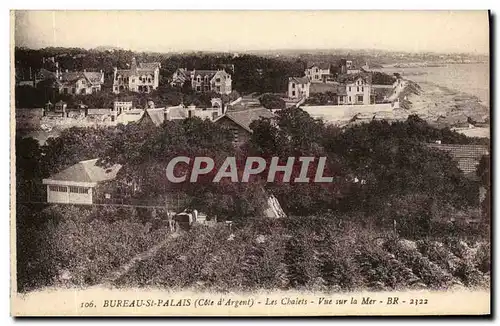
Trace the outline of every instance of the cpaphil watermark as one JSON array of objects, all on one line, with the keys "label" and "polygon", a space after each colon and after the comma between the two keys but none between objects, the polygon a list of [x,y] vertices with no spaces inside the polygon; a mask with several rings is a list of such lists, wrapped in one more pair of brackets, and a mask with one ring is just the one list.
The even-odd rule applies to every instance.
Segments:
[{"label": "cpaphil watermark", "polygon": [[[302,183],[330,183],[334,181],[334,177],[330,176],[325,176],[327,157],[288,157],[285,162],[278,157],[273,157],[269,160],[261,157],[247,157],[243,165],[234,157],[227,157],[219,167],[216,167],[213,159],[209,157],[196,157],[192,159],[186,156],[179,156],[172,159],[168,164],[166,170],[166,176],[171,183],[198,182],[199,177],[204,176],[212,176],[212,182],[218,183],[223,179],[227,178],[234,182],[249,182],[252,176],[262,176],[267,182]],[[184,171],[179,174],[179,170]]]}]

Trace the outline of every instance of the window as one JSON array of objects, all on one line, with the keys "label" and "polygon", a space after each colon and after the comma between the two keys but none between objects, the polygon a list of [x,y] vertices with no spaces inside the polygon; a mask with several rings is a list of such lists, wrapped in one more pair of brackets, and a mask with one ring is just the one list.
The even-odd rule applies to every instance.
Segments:
[{"label": "window", "polygon": [[361,91],[360,90],[359,85],[357,88],[357,92]]},{"label": "window", "polygon": [[295,96],[296,94],[295,90],[293,91],[292,92],[292,96]]},{"label": "window", "polygon": [[67,192],[67,188],[66,186],[62,186],[53,185],[49,186],[49,188],[50,191],[59,192]]},{"label": "window", "polygon": [[349,92],[351,92],[351,86],[349,86],[348,89]]},{"label": "window", "polygon": [[319,72],[319,70],[320,69],[316,68],[316,72]]},{"label": "window", "polygon": [[364,91],[364,87],[362,85],[361,90],[363,93]]},{"label": "window", "polygon": [[231,128],[230,130],[232,134],[233,140],[232,138],[233,142],[238,142],[238,140],[239,132],[237,128]]},{"label": "window", "polygon": [[315,78],[316,80],[319,79],[318,75],[315,75]]},{"label": "window", "polygon": [[86,94],[86,90],[84,87],[81,91],[81,94]]},{"label": "window", "polygon": [[201,82],[201,77],[199,76],[198,75],[197,80],[198,83]]},{"label": "window", "polygon": [[221,92],[221,87],[219,86],[216,87],[217,92]]},{"label": "window", "polygon": [[349,99],[349,102],[353,101],[352,100],[350,95],[348,99]]},{"label": "window", "polygon": [[295,88],[295,83],[292,83],[292,88]]},{"label": "window", "polygon": [[118,91],[118,87],[116,85],[114,88],[115,91]]},{"label": "window", "polygon": [[216,78],[216,82],[218,83],[222,81],[221,80],[220,78]]},{"label": "window", "polygon": [[363,95],[358,95],[357,98],[358,103],[359,102],[363,102],[363,97],[364,99]]},{"label": "window", "polygon": [[70,186],[69,189],[71,193],[88,194],[88,189],[90,188],[82,187]]},{"label": "window", "polygon": [[199,85],[196,86],[196,91],[199,91],[197,92],[201,91],[201,86]]}]

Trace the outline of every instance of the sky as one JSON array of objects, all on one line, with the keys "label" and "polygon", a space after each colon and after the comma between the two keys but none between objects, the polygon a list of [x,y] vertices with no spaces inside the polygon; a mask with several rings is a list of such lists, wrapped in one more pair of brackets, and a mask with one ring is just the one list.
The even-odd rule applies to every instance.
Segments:
[{"label": "sky", "polygon": [[137,51],[171,52],[184,51],[214,51],[235,52],[248,50],[307,49],[372,49],[414,52],[465,52],[479,54],[489,54],[489,26],[487,11],[245,11],[64,11],[17,11],[15,21],[15,45],[37,49],[52,46],[93,48],[99,46],[114,46]]}]

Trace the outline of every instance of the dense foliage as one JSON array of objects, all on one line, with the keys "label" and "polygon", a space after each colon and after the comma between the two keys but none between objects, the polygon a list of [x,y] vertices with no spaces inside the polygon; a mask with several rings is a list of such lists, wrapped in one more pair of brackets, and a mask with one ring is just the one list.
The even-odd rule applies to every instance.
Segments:
[{"label": "dense foliage", "polygon": [[[16,180],[19,193],[42,192],[41,179],[82,160],[99,157],[103,166],[118,163],[124,165],[115,181],[123,185],[137,184],[136,198],[162,199],[172,192],[188,194],[190,206],[208,214],[235,221],[234,234],[220,226],[213,229],[197,229],[168,243],[155,257],[142,262],[118,282],[127,285],[200,286],[224,290],[233,287],[244,289],[259,288],[346,290],[359,288],[388,289],[400,287],[449,287],[458,281],[466,285],[485,284],[489,268],[489,243],[483,243],[474,250],[460,239],[451,242],[452,235],[461,235],[478,239],[488,235],[488,221],[476,227],[445,223],[451,217],[470,215],[479,207],[477,184],[467,179],[447,154],[427,147],[423,143],[439,139],[447,143],[464,144],[482,142],[445,129],[435,129],[416,116],[410,116],[408,121],[392,123],[377,121],[343,129],[328,125],[297,108],[278,110],[275,120],[263,119],[253,122],[249,143],[239,148],[234,148],[227,130],[207,120],[192,118],[181,121],[167,121],[160,127],[131,124],[114,128],[70,128],[40,147],[33,139],[16,138]],[[73,285],[97,284],[110,271],[161,240],[168,231],[151,227],[154,218],[150,212],[61,208],[42,209],[18,205],[17,229],[19,288],[26,289],[54,284],[62,280]],[[233,182],[212,183],[213,173],[204,176],[195,183],[172,184],[166,179],[165,166],[172,158],[179,155],[212,157],[218,167],[229,156],[235,156],[239,165],[249,156],[278,157],[283,165],[288,157],[310,156],[327,158],[324,174],[335,178],[333,183],[284,183],[280,172],[275,183],[265,183],[267,170],[247,183]],[[289,217],[280,221],[260,221],[265,194],[274,193]],[[399,240],[387,240],[382,245],[375,245],[371,236],[377,232],[386,240],[388,230],[394,235],[417,241],[417,246],[407,246]],[[485,185],[489,185],[489,160],[485,157],[478,172]],[[457,266],[447,267],[441,258],[452,255],[458,258]],[[299,164],[294,164],[292,179],[300,172]]]},{"label": "dense foliage", "polygon": [[[255,221],[250,225],[232,232],[225,228],[208,229],[199,227],[167,244],[155,257],[141,262],[115,283],[120,286],[151,286],[171,288],[192,287],[201,290],[233,291],[262,289],[285,290],[345,291],[363,289],[378,291],[411,288],[446,289],[460,284],[479,286],[488,285],[489,277],[482,271],[483,251],[464,245],[469,256],[457,259],[457,265],[468,266],[468,274],[462,274],[452,266],[446,266],[448,256],[438,256],[424,248],[420,249],[413,241],[397,240],[390,235],[364,231],[354,226],[338,227],[334,220],[312,217],[308,219],[287,219],[279,221]],[[429,245],[436,247],[445,255],[452,255],[450,247],[438,241],[428,241]]]}]

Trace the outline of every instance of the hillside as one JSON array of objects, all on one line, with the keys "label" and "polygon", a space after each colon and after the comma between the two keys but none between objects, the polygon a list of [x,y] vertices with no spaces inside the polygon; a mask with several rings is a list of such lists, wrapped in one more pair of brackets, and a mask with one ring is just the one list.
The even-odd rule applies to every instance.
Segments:
[{"label": "hillside", "polygon": [[203,289],[221,291],[272,289],[290,289],[335,292],[360,289],[378,291],[396,289],[445,289],[461,287],[487,286],[489,282],[489,243],[478,238],[468,243],[462,238],[426,238],[410,240],[398,238],[396,234],[377,234],[353,225],[339,226],[339,220],[319,218],[292,218],[275,221],[266,221],[235,231],[222,228],[208,229],[200,227],[170,242],[153,257],[139,264],[114,283],[118,286],[133,287],[149,286],[170,288],[175,287],[193,287]]}]

